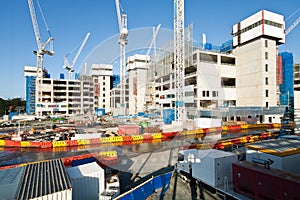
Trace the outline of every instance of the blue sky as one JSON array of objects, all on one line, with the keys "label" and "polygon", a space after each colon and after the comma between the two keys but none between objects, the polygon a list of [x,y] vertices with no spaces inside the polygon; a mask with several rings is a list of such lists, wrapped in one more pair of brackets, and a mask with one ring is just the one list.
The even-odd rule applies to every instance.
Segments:
[{"label": "blue sky", "polygon": [[[115,0],[39,0],[49,27],[54,38],[54,45],[55,55],[51,57],[45,56],[44,60],[44,65],[48,70],[53,78],[58,78],[60,73],[65,72],[63,68],[63,57],[82,41],[87,32],[91,33],[90,37],[85,46],[74,68],[78,71],[88,54],[100,43],[118,33],[118,28],[115,4]],[[0,97],[6,98],[25,97],[25,80],[23,76],[23,65],[36,65],[36,58],[32,51],[37,49],[30,15],[27,0],[0,0],[0,25],[1,29],[0,46],[0,81],[1,85],[0,90]],[[208,42],[218,45],[232,38],[231,33],[231,27],[236,23],[262,9],[272,11],[283,15],[287,18],[300,8],[300,0],[231,0],[227,1],[221,0],[212,0],[208,1],[198,0],[185,0],[185,25],[193,23],[194,30],[193,35],[195,40],[201,41],[202,33],[206,33]],[[128,16],[128,30],[146,27],[153,27],[159,24],[164,28],[173,29],[173,0],[154,0],[150,1],[140,0],[120,0],[125,12]],[[287,36],[286,43],[278,49],[281,51],[288,51],[294,53],[294,61],[300,63],[300,25]],[[46,31],[43,23],[39,17],[38,22],[43,42],[47,39]],[[297,14],[289,18],[286,22],[287,27],[293,23],[300,15],[300,10]],[[76,51],[72,54],[75,56]]]}]

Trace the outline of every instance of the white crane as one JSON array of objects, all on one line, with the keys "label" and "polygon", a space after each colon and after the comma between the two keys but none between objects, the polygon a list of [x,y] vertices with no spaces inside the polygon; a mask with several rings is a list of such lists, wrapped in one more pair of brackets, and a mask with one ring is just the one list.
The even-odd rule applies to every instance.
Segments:
[{"label": "white crane", "polygon": [[69,79],[71,79],[72,75],[72,74],[74,71],[73,66],[74,68],[75,63],[76,63],[79,56],[87,41],[90,35],[90,32],[88,32],[85,37],[80,46],[77,52],[77,53],[73,59],[73,60],[70,64],[68,58],[67,58],[71,53],[71,52],[67,54],[64,58],[64,64],[63,68],[67,70],[69,74]]},{"label": "white crane", "polygon": [[150,45],[146,54],[147,57],[149,55],[152,48],[152,45],[154,50],[154,55],[156,55],[156,38],[160,28],[161,24],[160,24],[156,27],[157,28],[153,27],[153,37],[151,41]]},{"label": "white crane", "polygon": [[[38,6],[42,17],[46,27],[49,37],[46,42],[42,42],[36,17],[35,9],[34,7],[33,0],[28,0],[28,4],[32,21],[33,26],[37,45],[38,49],[33,53],[37,56],[37,68],[36,89],[36,104],[37,106],[41,105],[42,101],[42,89],[43,69],[43,56],[46,55],[50,55],[50,56],[54,55],[53,46],[53,42],[54,38],[50,35],[50,30],[47,24],[38,0],[37,1]],[[36,114],[40,116],[42,114],[36,110]],[[49,44],[50,50],[46,49]]]},{"label": "white crane", "polygon": [[126,57],[125,59],[126,53],[126,49],[125,49],[128,42],[127,39],[128,34],[127,23],[127,15],[122,11],[122,15],[120,9],[121,9],[120,5],[119,0],[115,0],[117,14],[118,20],[119,30],[120,34],[118,42],[120,45],[120,103],[121,113],[119,114],[125,115],[126,113],[125,91],[125,82],[126,84],[125,77],[125,73]]},{"label": "white crane", "polygon": [[184,94],[185,96],[184,89],[184,76],[185,54],[184,31],[184,0],[174,0],[174,61],[175,89],[176,92],[175,97],[176,98],[175,105],[175,118],[176,122],[183,122],[185,119],[185,113]]},{"label": "white crane", "polygon": [[288,27],[290,28],[287,28],[286,33],[287,36],[300,22],[300,17],[297,17],[299,18],[295,20],[291,26]]}]

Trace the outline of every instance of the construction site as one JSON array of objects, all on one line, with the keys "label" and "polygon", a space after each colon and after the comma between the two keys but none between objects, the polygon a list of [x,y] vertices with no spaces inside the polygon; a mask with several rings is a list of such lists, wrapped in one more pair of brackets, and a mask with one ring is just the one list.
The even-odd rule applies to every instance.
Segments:
[{"label": "construction site", "polygon": [[[202,33],[202,42],[195,42],[193,24],[185,24],[185,0],[174,0],[174,22],[172,30],[163,28],[160,24],[152,28],[132,30],[127,25],[127,14],[119,0],[115,0],[115,8],[119,34],[103,42],[91,52],[78,73],[74,67],[91,34],[89,31],[76,47],[64,57],[64,63],[62,67],[66,73],[61,73],[58,79],[51,78],[51,73],[43,66],[44,56],[54,56],[53,44],[54,38],[48,31],[49,38],[43,42],[38,25],[37,12],[42,16],[46,29],[50,30],[38,0],[27,0],[37,47],[34,53],[37,59],[35,65],[24,67],[26,98],[26,107],[23,112],[11,112],[5,121],[17,124],[12,127],[1,128],[0,149],[1,147],[0,177],[7,172],[19,174],[16,180],[9,182],[0,181],[0,185],[11,189],[5,194],[7,198],[38,199],[46,198],[55,199],[173,199],[300,199],[300,192],[289,188],[300,187],[300,173],[296,163],[300,158],[300,117],[299,92],[297,87],[299,64],[294,63],[293,53],[277,50],[286,43],[286,38],[297,26],[300,21],[300,16],[287,28],[284,15],[262,9],[237,22],[232,22],[232,38],[217,46],[207,41],[207,35]],[[52,177],[55,183],[47,183],[48,178],[35,178],[35,173],[41,173],[41,177],[46,177],[45,167],[53,172]],[[57,191],[34,187],[24,188],[39,181],[49,187],[56,187]],[[271,185],[278,189],[272,193]],[[64,183],[62,187],[55,185],[59,182]],[[14,180],[11,174],[7,179]],[[10,183],[16,182],[17,188]],[[299,9],[293,15],[300,14]],[[1,193],[6,191],[0,188]],[[270,184],[275,180],[276,184]]]}]

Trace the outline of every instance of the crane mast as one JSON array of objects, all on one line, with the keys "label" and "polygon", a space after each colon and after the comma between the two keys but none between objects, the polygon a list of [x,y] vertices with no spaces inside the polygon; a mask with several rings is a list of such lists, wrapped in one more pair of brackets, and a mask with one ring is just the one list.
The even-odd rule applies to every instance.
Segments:
[{"label": "crane mast", "polygon": [[286,31],[286,35],[288,35],[300,22],[300,17],[298,17],[293,23]]},{"label": "crane mast", "polygon": [[[54,39],[51,35],[48,27],[45,21],[41,8],[40,9],[43,18],[46,25],[49,36],[48,40],[44,43],[42,42],[36,17],[35,9],[34,7],[33,0],[28,0],[28,4],[32,21],[34,31],[38,50],[34,51],[34,53],[37,57],[37,67],[36,88],[36,100],[35,105],[36,103],[36,108],[41,106],[42,102],[42,89],[43,69],[43,57],[45,54],[50,56],[54,55],[53,47],[52,43]],[[36,109],[35,113],[39,116],[42,114],[41,112]],[[45,49],[49,44],[50,46],[50,50]]]},{"label": "crane mast", "polygon": [[186,119],[185,118],[184,89],[184,72],[185,58],[184,53],[185,55],[184,33],[184,0],[174,0],[174,71],[175,89],[176,93],[175,94],[175,121],[178,122],[182,122]]},{"label": "crane mast", "polygon": [[126,113],[125,89],[126,80],[125,78],[126,70],[125,72],[126,58],[126,46],[128,42],[127,38],[128,34],[127,23],[127,16],[123,11],[121,15],[119,0],[115,0],[116,7],[118,20],[119,28],[120,33],[118,42],[120,46],[120,111],[121,113],[119,114],[125,115]]}]

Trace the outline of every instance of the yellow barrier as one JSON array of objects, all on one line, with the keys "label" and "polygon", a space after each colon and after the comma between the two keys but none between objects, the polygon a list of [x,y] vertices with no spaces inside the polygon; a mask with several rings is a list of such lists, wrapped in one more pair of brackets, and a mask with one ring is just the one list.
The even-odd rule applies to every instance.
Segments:
[{"label": "yellow barrier", "polygon": [[21,147],[30,147],[31,145],[32,144],[28,141],[21,141],[20,144],[21,142]]},{"label": "yellow barrier", "polygon": [[52,143],[53,147],[66,147],[67,145],[66,141],[53,141]]},{"label": "yellow barrier", "polygon": [[153,135],[152,133],[153,140],[157,139],[161,139],[162,137],[161,133],[154,133]]},{"label": "yellow barrier", "polygon": [[204,132],[204,130],[202,129],[196,129],[195,132],[195,134],[203,134]]},{"label": "yellow barrier", "polygon": [[162,141],[162,139],[160,138],[155,138],[157,139],[153,139],[152,142],[153,143],[161,143]]},{"label": "yellow barrier", "polygon": [[132,143],[133,145],[138,144],[142,144],[143,142],[143,140],[136,140],[132,141]]},{"label": "yellow barrier", "polygon": [[241,129],[248,129],[249,128],[248,124],[244,124],[240,125],[241,127]]},{"label": "yellow barrier", "polygon": [[0,146],[5,146],[5,141],[4,140],[0,140]]},{"label": "yellow barrier", "polygon": [[90,144],[90,140],[86,139],[79,139],[78,141],[78,145],[89,145]]},{"label": "yellow barrier", "polygon": [[142,140],[143,140],[143,136],[141,135],[132,135],[132,137],[133,141]]},{"label": "yellow barrier", "polygon": [[111,137],[102,137],[101,139],[101,143],[109,143],[111,139],[108,139]]},{"label": "yellow barrier", "polygon": [[114,137],[109,137],[111,138],[111,142],[122,142],[123,141],[123,137],[121,136],[112,136]]},{"label": "yellow barrier", "polygon": [[99,152],[99,156],[102,157],[116,157],[117,156],[117,152],[115,151],[105,151],[103,152]]},{"label": "yellow barrier", "polygon": [[228,130],[228,126],[222,126],[222,131],[227,131]]}]

